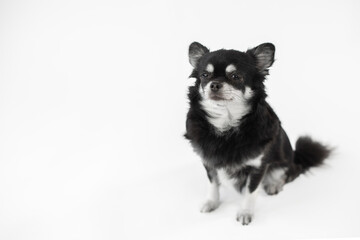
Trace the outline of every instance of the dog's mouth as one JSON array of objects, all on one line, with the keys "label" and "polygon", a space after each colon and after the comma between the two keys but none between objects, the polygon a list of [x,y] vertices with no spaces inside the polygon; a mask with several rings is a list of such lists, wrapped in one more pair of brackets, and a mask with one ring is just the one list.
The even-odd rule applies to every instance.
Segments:
[{"label": "dog's mouth", "polygon": [[229,100],[227,99],[221,94],[214,93],[210,93],[209,95],[209,99],[217,101],[225,100]]},{"label": "dog's mouth", "polygon": [[223,100],[227,100],[223,98],[215,95],[209,97],[211,98],[209,99],[217,101]]}]

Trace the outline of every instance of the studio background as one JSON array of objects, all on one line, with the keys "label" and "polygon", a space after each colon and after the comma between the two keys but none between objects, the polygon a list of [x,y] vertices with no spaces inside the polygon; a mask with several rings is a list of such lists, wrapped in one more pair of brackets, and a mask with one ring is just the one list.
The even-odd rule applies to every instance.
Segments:
[{"label": "studio background", "polygon": [[[359,97],[360,1],[106,1],[36,1],[0,1],[0,239],[221,239],[360,237],[359,149],[360,119]],[[223,205],[212,214],[200,214],[199,207],[205,197],[207,178],[199,158],[182,136],[185,131],[185,119],[188,108],[187,87],[195,81],[188,78],[192,70],[187,57],[188,45],[194,41],[198,41],[212,50],[222,48],[244,50],[265,42],[272,42],[276,45],[275,62],[266,81],[268,100],[278,115],[293,144],[300,135],[309,134],[316,139],[337,147],[335,153],[323,168],[316,169],[287,185],[279,195],[271,197],[261,193],[256,205],[254,221],[246,228],[234,220],[241,199],[227,191],[223,191]]]}]

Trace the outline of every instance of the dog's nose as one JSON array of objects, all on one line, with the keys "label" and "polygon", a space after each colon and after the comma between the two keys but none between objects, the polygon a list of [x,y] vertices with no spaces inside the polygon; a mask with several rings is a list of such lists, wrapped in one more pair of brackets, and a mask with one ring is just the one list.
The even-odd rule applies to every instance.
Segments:
[{"label": "dog's nose", "polygon": [[216,92],[222,87],[222,84],[218,82],[212,82],[210,85],[210,87],[211,91]]}]

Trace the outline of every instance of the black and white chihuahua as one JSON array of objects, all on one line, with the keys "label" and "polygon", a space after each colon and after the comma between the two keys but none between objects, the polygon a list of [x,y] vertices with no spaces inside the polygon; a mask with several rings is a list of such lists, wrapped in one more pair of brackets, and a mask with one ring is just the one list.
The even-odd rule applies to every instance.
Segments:
[{"label": "black and white chihuahua", "polygon": [[190,108],[187,115],[185,136],[190,142],[196,153],[200,155],[210,181],[208,196],[206,201],[202,207],[200,212],[211,212],[219,206],[219,185],[228,185],[245,194],[241,208],[236,219],[244,225],[248,225],[253,220],[255,198],[261,185],[267,194],[272,195],[282,190],[284,184],[292,181],[311,167],[321,165],[324,159],[328,157],[332,150],[308,137],[300,137],[296,143],[296,150],[292,149],[290,142],[276,114],[266,101],[264,81],[274,61],[275,46],[270,43],[265,43],[244,52],[223,49],[211,52],[204,46],[197,42],[193,42],[189,48],[189,60],[194,69],[190,76],[196,79],[194,86],[190,86],[188,96],[190,103]]}]

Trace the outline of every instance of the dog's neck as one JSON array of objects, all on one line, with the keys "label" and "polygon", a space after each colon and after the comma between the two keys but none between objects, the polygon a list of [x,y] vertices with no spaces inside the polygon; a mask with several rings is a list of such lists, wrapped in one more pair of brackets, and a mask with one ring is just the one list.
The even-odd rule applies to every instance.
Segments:
[{"label": "dog's neck", "polygon": [[207,119],[210,124],[214,126],[216,130],[220,133],[230,130],[231,128],[235,128],[239,126],[241,122],[241,120],[245,115],[249,113],[250,107],[245,100],[227,101],[217,101],[209,99],[205,100],[203,98],[200,102],[202,109],[208,114]]}]

